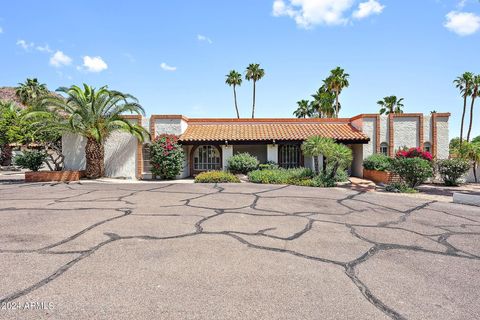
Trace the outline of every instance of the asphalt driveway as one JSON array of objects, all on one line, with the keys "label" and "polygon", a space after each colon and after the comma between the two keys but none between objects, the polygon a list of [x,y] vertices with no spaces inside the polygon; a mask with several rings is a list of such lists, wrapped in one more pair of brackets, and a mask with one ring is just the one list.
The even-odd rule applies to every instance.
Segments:
[{"label": "asphalt driveway", "polygon": [[364,193],[343,189],[330,189],[244,184],[130,184],[79,183],[75,184],[0,184],[0,319],[389,319],[480,319],[480,208],[375,193]]}]

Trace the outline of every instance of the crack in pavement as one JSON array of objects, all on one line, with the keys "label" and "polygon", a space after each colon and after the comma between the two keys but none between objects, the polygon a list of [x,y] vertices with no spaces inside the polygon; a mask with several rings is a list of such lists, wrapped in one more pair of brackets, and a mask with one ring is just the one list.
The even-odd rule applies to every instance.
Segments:
[{"label": "crack in pavement", "polygon": [[[217,235],[231,238],[252,249],[291,255],[300,258],[328,264],[342,268],[345,274],[358,289],[363,297],[385,315],[393,319],[405,319],[405,316],[384,303],[358,276],[356,268],[382,251],[395,250],[405,250],[475,260],[480,260],[480,257],[457,248],[448,242],[449,236],[462,234],[474,235],[480,232],[456,232],[444,229],[445,225],[438,225],[446,232],[426,234],[400,226],[414,214],[424,209],[435,211],[450,216],[477,223],[474,219],[432,208],[435,201],[426,202],[404,210],[396,209],[365,200],[365,192],[354,192],[340,199],[324,197],[275,195],[275,192],[292,188],[288,186],[266,186],[266,190],[251,192],[233,192],[218,184],[211,185],[214,192],[188,192],[167,190],[176,184],[169,184],[145,189],[125,189],[119,188],[111,191],[121,190],[130,192],[117,197],[92,198],[88,203],[103,202],[119,202],[132,207],[126,208],[103,208],[89,207],[60,209],[54,208],[28,208],[10,207],[0,208],[0,212],[8,212],[18,210],[74,211],[81,210],[115,210],[122,213],[97,222],[61,240],[37,249],[12,250],[0,249],[0,254],[5,253],[27,254],[34,253],[58,255],[67,254],[78,254],[76,258],[60,266],[55,272],[35,283],[1,298],[0,304],[12,301],[28,294],[60,277],[76,264],[89,257],[102,248],[120,240],[136,239],[157,241],[179,239],[201,235]],[[242,236],[254,236],[287,242],[296,240],[309,233],[316,222],[342,226],[349,230],[350,235],[360,241],[371,244],[371,247],[357,258],[347,262],[301,253],[290,249],[258,245],[247,240]],[[157,236],[146,234],[123,236],[113,232],[103,233],[109,238],[86,250],[52,251],[53,249],[70,242],[95,229],[110,222],[121,219],[128,216],[171,217],[199,217],[192,227],[196,231],[168,236]],[[267,233],[278,229],[274,226],[260,228],[255,232],[245,232],[236,230],[206,231],[203,224],[227,213],[258,217],[287,217],[306,220],[303,228],[288,236],[283,237]],[[401,230],[438,244],[445,248],[445,251],[430,250],[419,246],[390,243],[382,243],[361,235],[356,231],[358,227],[377,228],[388,230]],[[258,202],[262,199],[302,199],[312,201],[331,201],[346,209],[345,213],[306,211],[286,212],[278,210],[258,208]],[[135,213],[135,202],[129,198],[142,193],[155,193],[192,195],[179,201],[184,203],[176,205],[156,205],[155,208],[175,209],[175,212],[162,214],[148,213]],[[353,214],[364,213],[370,210],[378,213],[393,212],[401,215],[375,224],[350,223],[314,218],[313,216],[333,217],[331,216],[348,217]],[[55,198],[51,204],[87,201],[74,199],[86,195],[93,195],[97,192],[104,191],[103,185],[86,185],[79,183],[70,185],[58,184],[37,184],[32,187],[65,187],[73,191],[80,191],[77,195]],[[233,197],[237,195],[254,197],[249,204],[232,208],[226,208],[195,204],[196,200],[219,194]],[[188,207],[212,211],[213,215],[178,214],[177,210],[182,207]],[[463,224],[450,227],[454,227],[478,226],[478,224]],[[368,206],[368,208],[357,208],[355,202]],[[243,209],[248,209],[257,213],[239,211]],[[85,185],[93,189],[85,191]],[[25,187],[33,185],[21,185],[18,187]],[[7,198],[2,201],[16,200]]]}]

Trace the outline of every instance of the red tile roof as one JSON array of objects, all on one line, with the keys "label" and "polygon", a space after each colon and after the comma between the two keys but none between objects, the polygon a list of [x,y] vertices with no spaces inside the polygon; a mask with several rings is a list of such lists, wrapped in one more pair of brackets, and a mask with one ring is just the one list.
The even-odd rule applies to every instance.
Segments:
[{"label": "red tile roof", "polygon": [[225,141],[266,141],[270,140],[283,141],[300,141],[316,135],[333,138],[338,141],[355,141],[368,142],[369,138],[363,133],[354,127],[346,119],[318,119],[239,119],[190,119],[186,130],[180,137],[180,142]]}]

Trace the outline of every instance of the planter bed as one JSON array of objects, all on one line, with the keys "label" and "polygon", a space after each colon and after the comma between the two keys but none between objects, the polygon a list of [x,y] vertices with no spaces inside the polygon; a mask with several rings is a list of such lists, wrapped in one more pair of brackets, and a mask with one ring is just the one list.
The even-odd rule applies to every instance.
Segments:
[{"label": "planter bed", "polygon": [[374,182],[377,183],[389,184],[395,182],[399,182],[401,178],[397,175],[393,173],[386,171],[382,171],[363,169],[363,178]]},{"label": "planter bed", "polygon": [[48,182],[57,181],[62,182],[79,181],[84,175],[84,171],[38,171],[36,172],[30,171],[25,173],[25,182]]}]

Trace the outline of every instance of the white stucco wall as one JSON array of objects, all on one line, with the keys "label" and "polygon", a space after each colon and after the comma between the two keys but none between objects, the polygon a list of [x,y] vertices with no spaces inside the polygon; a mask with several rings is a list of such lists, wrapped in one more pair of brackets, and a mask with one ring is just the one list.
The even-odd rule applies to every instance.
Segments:
[{"label": "white stucco wall", "polygon": [[400,148],[405,146],[409,148],[412,147],[418,147],[419,143],[418,135],[419,123],[418,117],[403,117],[399,118],[394,118],[394,152]]},{"label": "white stucco wall", "polygon": [[448,118],[446,117],[438,117],[436,118],[437,128],[437,159],[447,159],[449,156],[449,137]]},{"label": "white stucco wall", "polygon": [[427,142],[432,143],[431,128],[431,116],[429,115],[424,115],[424,126],[423,130],[424,136],[424,142]]},{"label": "white stucco wall", "polygon": [[72,134],[64,134],[62,137],[62,152],[65,157],[64,162],[64,168],[67,170],[84,170],[86,165],[85,151],[86,139],[80,136]]},{"label": "white stucco wall", "polygon": [[272,161],[276,163],[278,163],[278,145],[269,144],[268,146],[267,144],[267,161]]},{"label": "white stucco wall", "polygon": [[[112,177],[134,179],[136,178],[136,163],[137,141],[134,137],[127,133],[119,132],[114,132],[105,142],[104,146],[105,150],[104,164],[106,177]],[[70,170],[84,170],[86,165],[85,152],[86,139],[77,135],[67,134],[62,136],[62,151],[65,156],[65,169]]]},{"label": "white stucco wall", "polygon": [[227,170],[228,168],[228,159],[233,156],[233,146],[229,145],[230,146],[224,145],[221,146],[222,150],[222,164],[223,170]]},{"label": "white stucco wall", "polygon": [[190,152],[192,148],[192,146],[183,146],[184,156],[183,167],[181,172],[177,177],[177,179],[181,179],[186,178],[190,176]]},{"label": "white stucco wall", "polygon": [[380,116],[380,144],[383,143],[389,143],[389,132],[388,117],[386,116]]},{"label": "white stucco wall", "polygon": [[155,125],[154,123],[155,131],[155,135],[166,134],[172,134],[179,135],[183,133],[186,128],[186,122],[181,119],[155,119]]},{"label": "white stucco wall", "polygon": [[137,146],[137,139],[128,133],[122,132],[113,132],[104,143],[105,156],[104,160],[105,166],[105,175],[106,177],[136,179],[136,168]]},{"label": "white stucco wall", "polygon": [[364,118],[363,121],[362,129],[363,133],[367,135],[370,139],[370,140],[367,144],[363,144],[363,151],[361,152],[362,156],[361,160],[375,153],[376,139],[376,123],[375,125],[376,119],[374,118]]}]

